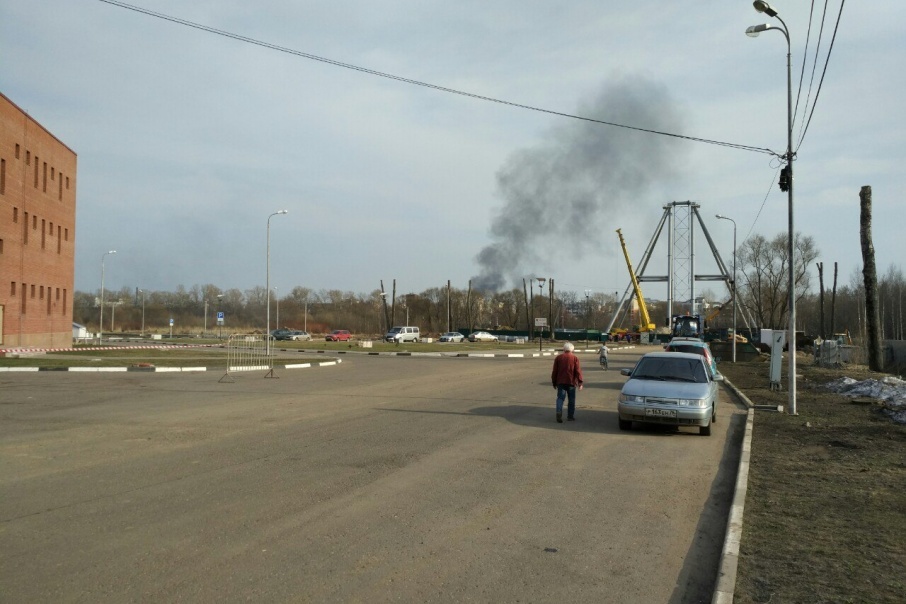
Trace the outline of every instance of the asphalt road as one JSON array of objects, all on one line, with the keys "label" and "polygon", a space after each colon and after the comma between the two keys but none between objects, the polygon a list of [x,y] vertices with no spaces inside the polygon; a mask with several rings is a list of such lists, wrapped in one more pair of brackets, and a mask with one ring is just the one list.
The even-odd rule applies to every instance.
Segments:
[{"label": "asphalt road", "polygon": [[611,356],[611,371],[598,369],[592,355],[582,355],[586,377],[575,422],[555,423],[549,374],[552,359],[494,359],[345,356],[339,366],[277,372],[279,379],[262,379],[263,372],[241,374],[234,383],[218,383],[221,373],[146,374],[8,373],[0,376],[0,600],[12,602],[244,601],[379,602],[709,602],[713,589],[744,424],[744,411],[724,392],[713,436],[702,437],[690,429],[637,428],[630,433],[617,431],[616,399],[624,379],[617,370],[634,362],[634,353]]}]

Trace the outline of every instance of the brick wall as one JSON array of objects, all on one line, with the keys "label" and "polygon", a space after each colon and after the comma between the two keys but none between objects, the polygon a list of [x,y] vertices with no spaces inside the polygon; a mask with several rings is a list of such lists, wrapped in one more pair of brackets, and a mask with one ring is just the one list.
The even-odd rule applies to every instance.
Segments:
[{"label": "brick wall", "polygon": [[72,308],[73,304],[77,155],[5,96],[0,93],[0,314],[0,348],[28,346],[39,347],[69,347],[72,340]]}]

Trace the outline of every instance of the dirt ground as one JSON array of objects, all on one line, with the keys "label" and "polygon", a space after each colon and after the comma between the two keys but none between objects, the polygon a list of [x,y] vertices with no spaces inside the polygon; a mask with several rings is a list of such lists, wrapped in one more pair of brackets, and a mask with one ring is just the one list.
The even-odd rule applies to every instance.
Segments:
[{"label": "dirt ground", "polygon": [[[903,602],[906,591],[906,462],[906,426],[896,424],[880,412],[881,404],[869,399],[853,399],[828,391],[822,385],[843,376],[861,380],[884,377],[861,366],[849,365],[839,369],[817,368],[808,356],[798,356],[797,415],[759,410],[756,414],[735,599],[737,603],[839,602],[866,603]],[[787,378],[785,365],[782,392],[770,392],[766,357],[760,361],[721,364],[721,372],[756,405],[787,405]]]}]

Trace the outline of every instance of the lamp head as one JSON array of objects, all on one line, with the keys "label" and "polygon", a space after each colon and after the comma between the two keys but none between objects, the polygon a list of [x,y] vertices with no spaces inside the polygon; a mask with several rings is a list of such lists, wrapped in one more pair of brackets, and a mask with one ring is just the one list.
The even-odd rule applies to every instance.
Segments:
[{"label": "lamp head", "polygon": [[769,3],[763,0],[755,0],[753,3],[754,9],[758,12],[766,14],[772,17],[776,17],[778,13]]},{"label": "lamp head", "polygon": [[277,212],[275,213],[280,214],[287,214],[288,212],[288,210],[284,209],[285,210],[280,210]]},{"label": "lamp head", "polygon": [[745,31],[746,35],[750,37],[757,37],[761,32],[776,28],[768,24],[761,24],[748,27]]},{"label": "lamp head", "polygon": [[110,254],[115,254],[116,252],[116,250],[111,250],[106,253]]}]

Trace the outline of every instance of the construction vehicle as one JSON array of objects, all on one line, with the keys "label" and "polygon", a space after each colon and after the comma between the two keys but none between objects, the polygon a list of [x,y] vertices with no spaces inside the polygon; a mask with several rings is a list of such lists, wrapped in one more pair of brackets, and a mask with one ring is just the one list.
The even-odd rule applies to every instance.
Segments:
[{"label": "construction vehicle", "polygon": [[671,319],[671,333],[673,337],[683,337],[702,338],[704,334],[704,322],[701,315],[688,315],[674,315]]},{"label": "construction vehicle", "polygon": [[635,296],[638,304],[640,317],[640,324],[638,327],[638,332],[654,332],[657,326],[651,321],[637,277],[633,269],[632,264],[626,246],[625,241],[620,229],[615,229],[619,237],[622,249],[627,265]]}]

